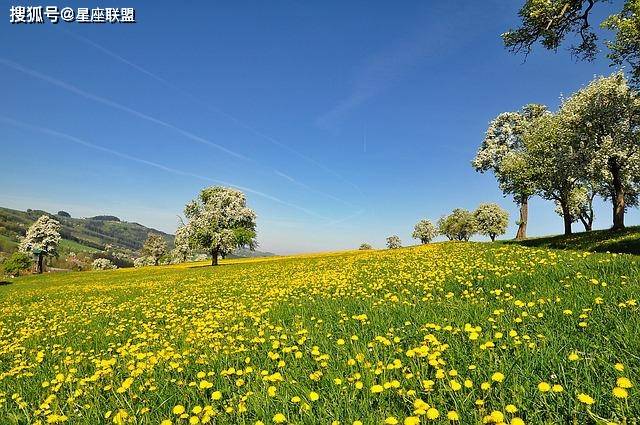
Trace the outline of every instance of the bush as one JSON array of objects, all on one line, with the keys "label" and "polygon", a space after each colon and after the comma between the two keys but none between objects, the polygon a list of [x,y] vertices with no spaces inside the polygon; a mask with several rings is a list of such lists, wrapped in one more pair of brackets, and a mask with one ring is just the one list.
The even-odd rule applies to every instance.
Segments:
[{"label": "bush", "polygon": [[31,256],[25,253],[21,252],[15,252],[5,260],[2,264],[2,268],[5,274],[13,276],[19,276],[21,272],[26,270],[30,268],[32,264],[32,260]]},{"label": "bush", "polygon": [[133,263],[136,268],[147,266],[151,266],[155,265],[155,262],[153,258],[144,256],[142,257],[136,258]]},{"label": "bush", "polygon": [[371,245],[367,243],[362,243],[359,248],[359,250],[369,250],[373,249]]},{"label": "bush", "polygon": [[100,258],[93,261],[92,266],[93,270],[106,270],[117,269],[117,266],[112,263],[109,259],[104,258]]}]

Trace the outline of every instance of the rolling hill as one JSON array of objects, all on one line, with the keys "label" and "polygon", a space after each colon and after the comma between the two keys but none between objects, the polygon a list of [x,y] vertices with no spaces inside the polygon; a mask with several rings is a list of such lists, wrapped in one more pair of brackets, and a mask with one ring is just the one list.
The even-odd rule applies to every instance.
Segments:
[{"label": "rolling hill", "polygon": [[[150,233],[161,234],[171,248],[175,236],[134,222],[127,222],[110,215],[102,215],[86,218],[74,218],[64,211],[54,214],[41,210],[32,210],[22,211],[0,207],[0,252],[11,252],[16,250],[20,239],[32,223],[42,215],[50,215],[62,224],[61,235],[63,239],[61,243],[62,251],[71,252],[85,252],[90,253],[103,250],[108,245],[122,250],[139,251]],[[272,253],[240,249],[231,257],[251,257],[272,256]]]}]

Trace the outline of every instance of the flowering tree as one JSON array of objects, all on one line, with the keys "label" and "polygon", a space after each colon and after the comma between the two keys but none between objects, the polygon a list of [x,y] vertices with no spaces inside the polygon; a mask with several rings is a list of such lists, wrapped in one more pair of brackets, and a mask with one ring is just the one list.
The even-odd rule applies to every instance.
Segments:
[{"label": "flowering tree", "polygon": [[181,262],[185,262],[190,252],[188,227],[185,225],[181,225],[176,231],[174,242],[175,247],[172,251],[172,257],[174,257],[175,261]]},{"label": "flowering tree", "polygon": [[167,253],[167,244],[165,240],[162,236],[158,234],[150,233],[142,248],[142,253],[147,256],[153,260],[153,264],[157,266],[161,257]]},{"label": "flowering tree", "polygon": [[626,206],[626,198],[629,193],[637,194],[637,183],[640,179],[640,96],[637,91],[630,89],[623,73],[616,73],[608,77],[598,77],[586,87],[575,93],[562,104],[561,109],[563,120],[576,136],[571,139],[572,147],[580,156],[575,168],[581,171],[587,180],[601,182],[601,195],[612,201],[613,217],[613,230],[624,228],[624,217]]},{"label": "flowering tree", "polygon": [[393,235],[386,238],[386,241],[388,249],[394,249],[401,248],[402,246],[401,240],[398,235]]},{"label": "flowering tree", "polygon": [[412,237],[421,241],[422,244],[426,244],[430,242],[434,238],[438,235],[438,231],[432,222],[428,220],[425,219],[421,220],[415,225]]},{"label": "flowering tree", "polygon": [[443,219],[441,219],[444,226],[445,235],[451,240],[468,241],[477,231],[477,224],[475,220],[474,214],[465,209],[455,208],[451,214]]},{"label": "flowering tree", "polygon": [[43,273],[44,256],[57,255],[57,249],[61,238],[59,232],[61,227],[58,221],[46,215],[43,215],[35,221],[33,225],[28,229],[26,235],[20,242],[19,251],[32,254],[37,257],[37,273]]},{"label": "flowering tree", "polygon": [[95,259],[92,263],[92,266],[93,270],[106,270],[117,269],[117,266],[112,263],[109,259],[105,258],[97,258],[99,259]]},{"label": "flowering tree", "polygon": [[475,170],[481,172],[491,171],[495,176],[503,193],[514,197],[514,201],[520,206],[520,218],[518,222],[519,226],[516,239],[526,238],[526,229],[528,218],[528,200],[535,192],[535,186],[531,175],[532,171],[524,157],[525,149],[523,137],[528,128],[535,119],[546,113],[546,106],[530,103],[517,112],[506,112],[501,114],[491,122],[481,145],[472,163]]},{"label": "flowering tree", "polygon": [[534,121],[529,127],[524,137],[526,147],[525,156],[532,174],[532,179],[535,183],[536,191],[542,198],[556,202],[563,211],[564,235],[572,234],[572,222],[569,203],[571,194],[576,188],[580,186],[583,174],[577,164],[579,164],[579,151],[573,145],[577,136],[564,120],[565,114],[561,111],[556,114],[546,113]]},{"label": "flowering tree", "polygon": [[359,248],[359,250],[369,250],[373,249],[371,245],[367,243],[362,243]]},{"label": "flowering tree", "polygon": [[185,208],[185,214],[188,220],[187,229],[190,247],[205,249],[212,255],[212,265],[218,265],[218,256],[226,256],[236,248],[247,247],[253,250],[257,246],[256,237],[256,213],[246,205],[246,197],[242,192],[235,189],[217,186],[213,186],[202,190],[198,198],[187,204]]},{"label": "flowering tree", "polygon": [[509,222],[509,216],[508,212],[495,203],[487,203],[485,204],[480,204],[474,213],[475,222],[476,224],[478,233],[490,237],[492,241],[495,241],[496,237],[505,233]]}]

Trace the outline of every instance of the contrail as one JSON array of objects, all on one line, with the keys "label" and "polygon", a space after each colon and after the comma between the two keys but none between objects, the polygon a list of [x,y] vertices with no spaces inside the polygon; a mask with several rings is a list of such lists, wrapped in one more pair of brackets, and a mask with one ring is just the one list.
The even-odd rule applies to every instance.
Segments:
[{"label": "contrail", "polygon": [[[208,145],[220,150],[234,157],[256,164],[259,164],[255,160],[210,141],[181,128],[138,111],[108,99],[85,91],[75,86],[65,82],[43,74],[39,72],[25,67],[12,61],[0,57],[0,63],[6,66],[30,76],[39,79],[83,97],[125,112],[137,117],[170,129],[194,141]],[[305,187],[309,190],[345,204],[345,205],[352,206],[349,202],[340,199],[332,195],[311,188],[301,183],[290,177],[286,178],[292,182]],[[283,173],[279,172],[271,167],[265,167],[282,177]]]},{"label": "contrail", "polygon": [[0,57],[0,63],[8,67],[30,76],[47,82],[83,97],[125,112],[140,118],[173,130],[194,141],[211,146],[237,158],[249,161],[253,160],[241,154],[228,149],[224,147],[171,124],[148,115],[113,101],[85,91],[75,86],[25,67],[12,61]]},{"label": "contrail", "polygon": [[348,180],[335,171],[314,159],[296,150],[274,138],[258,130],[247,124],[238,118],[218,108],[212,106],[189,92],[184,90],[154,73],[132,62],[116,53],[89,39],[73,32],[62,29],[62,31],[79,41],[91,46],[111,57],[131,67],[197,103],[211,112],[222,116],[256,136],[265,140],[314,165],[322,170],[354,188],[362,197],[364,195],[359,186]]},{"label": "contrail", "polygon": [[329,219],[308,209],[286,201],[261,191],[247,187],[185,171],[166,166],[155,162],[132,156],[103,146],[97,145],[74,136],[51,129],[32,125],[4,116],[0,116],[0,121],[16,126],[36,131],[56,137],[64,139],[73,143],[106,153],[131,161],[146,165],[172,174],[190,177],[213,183],[234,187],[246,192],[251,193],[272,201],[298,210],[314,217],[329,221]]}]

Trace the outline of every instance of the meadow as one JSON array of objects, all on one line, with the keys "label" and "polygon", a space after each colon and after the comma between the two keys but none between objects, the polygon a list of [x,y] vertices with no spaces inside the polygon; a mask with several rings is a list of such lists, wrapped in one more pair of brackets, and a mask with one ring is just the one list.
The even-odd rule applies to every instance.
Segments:
[{"label": "meadow", "polygon": [[231,424],[477,424],[637,424],[640,418],[640,316],[638,307],[640,270],[638,257],[479,243],[438,243],[418,247],[380,251],[363,251],[255,260],[230,260],[215,268],[197,264],[23,277],[0,289],[0,423]]}]

